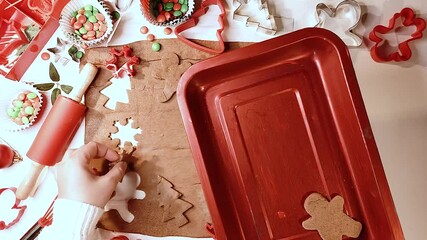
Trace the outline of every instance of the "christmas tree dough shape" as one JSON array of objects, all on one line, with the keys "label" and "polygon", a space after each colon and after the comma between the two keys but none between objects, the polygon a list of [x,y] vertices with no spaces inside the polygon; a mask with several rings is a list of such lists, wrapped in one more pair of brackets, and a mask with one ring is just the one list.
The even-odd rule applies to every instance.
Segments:
[{"label": "christmas tree dough shape", "polygon": [[109,98],[105,104],[104,106],[109,109],[111,110],[115,110],[116,108],[117,102],[125,103],[128,104],[129,102],[128,94],[128,90],[131,90],[131,81],[129,75],[124,75],[126,76],[116,78],[114,77],[109,80],[111,84],[99,92]]},{"label": "christmas tree dough shape", "polygon": [[330,202],[319,193],[312,193],[305,199],[304,206],[305,210],[312,216],[301,224],[306,230],[317,230],[323,240],[341,240],[344,235],[353,238],[357,238],[362,230],[362,224],[348,216],[343,211],[344,199],[340,196],[335,196]]}]

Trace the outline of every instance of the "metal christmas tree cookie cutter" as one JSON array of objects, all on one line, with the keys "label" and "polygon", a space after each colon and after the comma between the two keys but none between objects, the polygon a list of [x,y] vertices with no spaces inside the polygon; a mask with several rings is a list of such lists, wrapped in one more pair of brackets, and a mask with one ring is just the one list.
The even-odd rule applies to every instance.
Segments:
[{"label": "metal christmas tree cookie cutter", "polygon": [[[271,35],[275,35],[278,29],[275,20],[274,16],[270,14],[269,8],[267,0],[259,0],[247,2],[251,0],[233,0],[233,4],[238,7],[233,11],[233,19],[239,21],[244,22],[246,27],[256,27],[256,31],[264,34]],[[265,19],[269,26],[265,26],[258,22],[252,20],[249,16],[238,13],[248,4],[252,4],[252,3],[256,2],[258,6],[259,11],[258,15],[263,15]]]}]

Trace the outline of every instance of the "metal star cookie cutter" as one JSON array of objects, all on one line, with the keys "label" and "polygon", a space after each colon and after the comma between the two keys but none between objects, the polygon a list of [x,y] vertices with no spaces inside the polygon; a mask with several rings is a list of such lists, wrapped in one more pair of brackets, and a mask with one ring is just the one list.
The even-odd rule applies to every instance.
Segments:
[{"label": "metal star cookie cutter", "polygon": [[[256,27],[256,31],[264,34],[271,35],[275,35],[277,31],[277,27],[274,16],[270,14],[269,8],[267,0],[253,0],[249,3],[247,2],[252,0],[233,0],[233,4],[238,7],[233,11],[233,20],[241,21],[244,22],[246,27]],[[253,1],[257,3],[259,11],[258,15],[264,15],[265,19],[269,24],[269,26],[263,26],[260,22],[256,22],[250,19],[250,16],[238,14],[247,4],[251,4]]]},{"label": "metal star cookie cutter", "polygon": [[[389,25],[387,26],[378,25],[373,28],[369,35],[369,39],[376,44],[371,48],[370,52],[372,57],[374,61],[379,62],[383,62],[394,61],[398,62],[402,61],[406,61],[410,59],[412,55],[412,51],[409,45],[409,42],[419,39],[423,38],[423,32],[426,27],[426,21],[422,18],[416,17],[414,11],[410,8],[403,8],[400,13],[395,13],[389,22]],[[383,52],[380,44],[384,42],[384,39],[377,34],[385,34],[390,32],[396,29],[396,21],[401,18],[401,26],[406,27],[411,26],[415,26],[416,28],[415,32],[411,34],[411,37],[405,41],[398,43],[398,50],[392,53],[388,54]]]},{"label": "metal star cookie cutter", "polygon": [[319,3],[316,7],[316,15],[317,23],[315,27],[323,28],[331,31],[338,35],[344,42],[348,46],[357,47],[362,44],[362,39],[351,31],[356,28],[360,21],[361,15],[361,8],[358,2],[353,0],[344,0],[337,5],[336,8],[332,9],[323,3]]}]

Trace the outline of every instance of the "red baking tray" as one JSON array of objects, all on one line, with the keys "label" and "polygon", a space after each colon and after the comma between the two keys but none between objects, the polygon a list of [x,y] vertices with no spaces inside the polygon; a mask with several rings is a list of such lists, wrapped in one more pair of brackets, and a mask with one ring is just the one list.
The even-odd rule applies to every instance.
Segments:
[{"label": "red baking tray", "polygon": [[305,230],[300,224],[309,217],[303,207],[304,200],[310,193],[318,192],[330,199],[338,194],[344,197],[346,213],[363,224],[363,229],[359,239],[378,239],[385,240],[404,239],[388,185],[363,102],[347,47],[337,36],[326,29],[305,29],[217,56],[192,66],[182,77],[178,89],[178,100],[195,162],[210,211],[217,239],[241,240],[272,239],[312,240],[321,238],[317,232]]}]

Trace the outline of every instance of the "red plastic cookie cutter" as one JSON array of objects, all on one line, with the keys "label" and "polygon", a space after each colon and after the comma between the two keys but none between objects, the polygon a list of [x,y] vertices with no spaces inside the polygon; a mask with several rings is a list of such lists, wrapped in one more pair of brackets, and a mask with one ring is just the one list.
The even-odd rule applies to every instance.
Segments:
[{"label": "red plastic cookie cutter", "polygon": [[[222,33],[224,29],[224,24],[226,11],[222,1],[220,0],[204,0],[201,4],[201,8],[193,14],[191,18],[187,21],[176,27],[175,26],[174,32],[178,39],[190,46],[202,51],[212,54],[219,54],[224,52],[225,48],[224,39],[223,41]],[[211,5],[217,5],[221,12],[218,17],[218,21],[221,27],[216,31],[216,36],[218,40],[219,48],[217,49],[212,49],[205,46],[201,45],[182,36],[180,33],[197,25],[200,17],[205,15]]]},{"label": "red plastic cookie cutter", "polygon": [[[8,229],[10,227],[17,223],[21,218],[25,211],[27,207],[27,206],[24,205],[20,206],[19,205],[21,201],[22,200],[17,199],[15,195],[15,202],[12,207],[11,209],[18,211],[19,211],[16,218],[12,221],[8,223],[7,223],[0,219],[0,230]],[[1,188],[0,191],[0,196],[4,191],[9,190],[10,190],[16,193],[16,188],[12,187],[10,188]]]},{"label": "red plastic cookie cutter", "polygon": [[[137,57],[132,54],[132,50],[129,46],[125,45],[120,51],[114,48],[110,48],[110,54],[114,57],[110,60],[106,60],[106,68],[113,71],[113,74],[115,78],[119,77],[122,71],[125,71],[128,75],[129,76],[134,76],[135,74],[135,70],[133,69],[133,65],[138,64],[139,64],[140,61],[138,57]],[[117,66],[117,62],[119,57],[125,57],[128,61],[120,67]]]},{"label": "red plastic cookie cutter", "polygon": [[22,28],[20,23],[13,20],[9,20],[1,18],[0,19],[0,57],[1,59],[0,64],[4,64],[4,65],[8,64],[8,59],[7,61],[8,56],[20,46],[29,43],[29,41],[24,33],[21,28]]},{"label": "red plastic cookie cutter", "polygon": [[[398,62],[403,61],[407,61],[412,56],[412,52],[409,44],[410,42],[423,37],[423,32],[426,27],[426,22],[423,18],[419,18],[415,17],[414,11],[410,8],[403,8],[400,13],[395,13],[389,22],[389,27],[378,25],[372,29],[369,35],[369,39],[376,43],[370,50],[371,55],[373,59],[378,62],[383,62],[394,61]],[[398,19],[402,19],[402,25],[406,27],[411,26],[415,26],[416,30],[409,39],[398,44],[399,51],[394,52],[390,54],[384,54],[381,50],[380,45],[384,39],[376,34],[385,34],[394,30],[396,26],[396,22]]]}]

